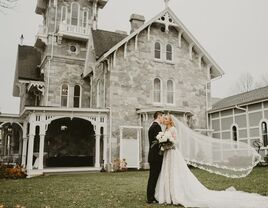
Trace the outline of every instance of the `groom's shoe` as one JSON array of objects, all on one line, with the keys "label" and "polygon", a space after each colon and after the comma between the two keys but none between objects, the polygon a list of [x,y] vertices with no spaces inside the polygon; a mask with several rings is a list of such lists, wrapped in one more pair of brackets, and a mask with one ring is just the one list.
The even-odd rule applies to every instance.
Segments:
[{"label": "groom's shoe", "polygon": [[149,204],[157,203],[159,202],[155,199],[151,200],[147,200],[148,205]]}]

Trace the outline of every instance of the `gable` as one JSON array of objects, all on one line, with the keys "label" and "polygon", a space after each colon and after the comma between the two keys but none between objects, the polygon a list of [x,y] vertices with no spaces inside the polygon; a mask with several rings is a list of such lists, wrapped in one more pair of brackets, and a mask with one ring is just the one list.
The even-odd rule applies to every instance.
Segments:
[{"label": "gable", "polygon": [[147,30],[148,35],[148,39],[150,35],[150,28],[153,23],[158,23],[164,25],[167,33],[170,27],[174,27],[178,32],[178,41],[181,41],[182,39],[186,40],[191,48],[192,51],[195,51],[200,58],[200,60],[204,62],[210,72],[211,76],[212,79],[223,75],[224,73],[223,71],[211,57],[187,29],[171,10],[170,8],[167,8],[149,21],[136,30],[128,36],[126,37],[105,53],[98,59],[97,64],[98,64],[105,60],[111,55],[115,53],[120,47],[128,43],[131,39],[135,38],[143,31]]}]

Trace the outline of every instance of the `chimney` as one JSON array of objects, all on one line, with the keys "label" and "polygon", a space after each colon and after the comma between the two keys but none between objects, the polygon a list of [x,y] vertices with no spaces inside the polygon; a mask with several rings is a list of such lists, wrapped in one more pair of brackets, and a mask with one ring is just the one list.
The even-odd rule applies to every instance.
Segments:
[{"label": "chimney", "polygon": [[22,47],[24,39],[24,38],[23,34],[21,34],[20,39],[20,44]]},{"label": "chimney", "polygon": [[136,14],[132,14],[130,18],[131,29],[130,33],[134,32],[136,30],[142,26],[144,24],[145,20],[144,16]]}]

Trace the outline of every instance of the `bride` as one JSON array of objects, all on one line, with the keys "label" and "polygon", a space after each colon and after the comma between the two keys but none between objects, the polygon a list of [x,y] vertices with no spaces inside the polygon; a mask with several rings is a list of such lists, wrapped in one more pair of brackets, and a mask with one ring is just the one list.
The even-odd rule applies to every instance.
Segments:
[{"label": "bride", "polygon": [[263,196],[253,193],[249,193],[237,191],[233,188],[228,189],[224,191],[216,191],[210,190],[200,183],[198,179],[194,176],[188,167],[187,163],[211,172],[235,178],[247,176],[260,158],[256,151],[249,146],[243,143],[224,142],[197,133],[187,127],[172,115],[166,115],[164,122],[166,126],[166,131],[170,132],[175,141],[176,149],[165,150],[161,172],[158,180],[155,192],[155,197],[160,204],[166,203],[169,204],[179,204],[185,207],[212,208],[268,208],[268,197]]}]

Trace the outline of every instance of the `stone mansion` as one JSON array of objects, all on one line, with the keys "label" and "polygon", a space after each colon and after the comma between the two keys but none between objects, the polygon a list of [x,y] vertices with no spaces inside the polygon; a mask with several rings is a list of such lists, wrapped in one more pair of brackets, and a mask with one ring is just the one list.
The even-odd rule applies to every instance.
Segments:
[{"label": "stone mansion", "polygon": [[130,16],[131,33],[119,31],[114,32],[98,29],[98,9],[104,9],[109,0],[37,0],[35,13],[43,17],[43,23],[39,28],[34,46],[27,46],[22,44],[18,46],[17,61],[14,82],[13,95],[20,98],[20,111],[19,115],[0,114],[0,162],[7,160],[21,163],[26,169],[29,177],[51,172],[82,171],[99,170],[103,167],[109,170],[114,159],[125,158],[129,168],[148,168],[147,157],[149,146],[147,131],[153,119],[152,115],[157,110],[170,112],[196,130],[206,132],[209,128],[209,121],[207,113],[211,106],[210,84],[211,80],[223,75],[223,71],[204,49],[167,5],[165,9],[148,21],[141,15],[134,14]]}]

